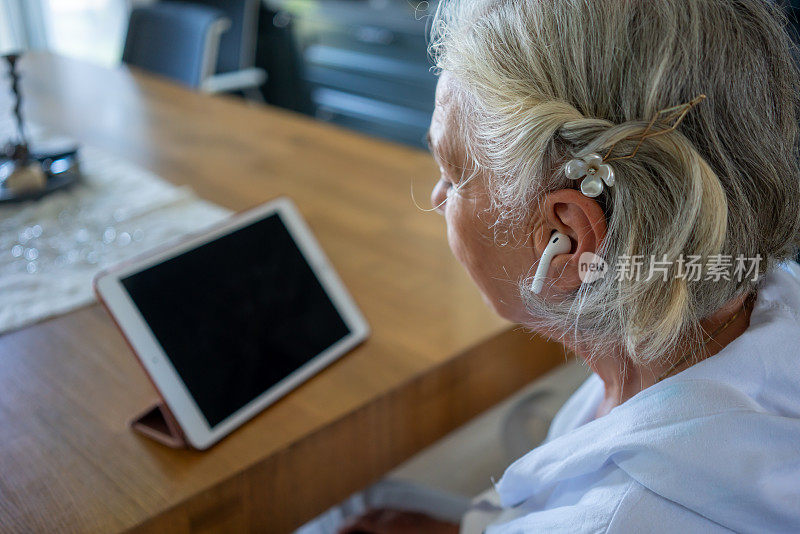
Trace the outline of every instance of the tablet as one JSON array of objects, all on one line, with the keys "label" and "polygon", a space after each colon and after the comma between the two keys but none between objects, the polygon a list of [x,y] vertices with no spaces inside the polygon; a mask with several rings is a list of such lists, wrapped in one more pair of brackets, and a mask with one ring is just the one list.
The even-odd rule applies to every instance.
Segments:
[{"label": "tablet", "polygon": [[205,449],[368,337],[368,325],[291,201],[281,198],[238,216],[202,235],[197,235],[99,275],[95,280],[95,290],[117,323],[173,415],[191,447]]}]

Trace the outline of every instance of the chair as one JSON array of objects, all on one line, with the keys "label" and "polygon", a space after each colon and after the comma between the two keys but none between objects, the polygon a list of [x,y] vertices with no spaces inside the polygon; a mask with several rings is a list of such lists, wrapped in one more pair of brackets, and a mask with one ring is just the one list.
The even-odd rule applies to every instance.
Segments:
[{"label": "chair", "polygon": [[202,90],[213,93],[235,91],[243,91],[246,95],[262,100],[264,96],[256,89],[266,82],[266,72],[254,66],[258,34],[258,24],[260,5],[260,0],[182,0],[220,10],[231,22],[231,26],[222,36],[214,75],[206,79],[201,85]]},{"label": "chair", "polygon": [[163,2],[150,5],[135,7],[131,12],[122,58],[123,62],[172,79],[193,88],[202,88],[205,81],[215,73],[222,34],[230,27],[230,22],[221,11],[209,7],[179,2]]}]

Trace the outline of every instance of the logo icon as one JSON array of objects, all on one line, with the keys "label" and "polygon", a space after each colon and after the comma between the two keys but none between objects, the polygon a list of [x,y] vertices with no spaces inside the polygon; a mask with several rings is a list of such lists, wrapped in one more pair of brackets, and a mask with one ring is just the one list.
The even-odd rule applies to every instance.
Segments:
[{"label": "logo icon", "polygon": [[582,282],[588,284],[592,283],[605,277],[608,270],[608,266],[604,259],[592,252],[583,252],[579,258],[579,277]]}]

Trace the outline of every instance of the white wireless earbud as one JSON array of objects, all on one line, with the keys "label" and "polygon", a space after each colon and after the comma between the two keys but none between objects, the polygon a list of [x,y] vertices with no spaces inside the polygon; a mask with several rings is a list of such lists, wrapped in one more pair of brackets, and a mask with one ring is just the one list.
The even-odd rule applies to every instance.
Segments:
[{"label": "white wireless earbud", "polygon": [[551,236],[549,242],[541,256],[531,287],[531,291],[536,294],[540,293],[552,259],[555,255],[569,252],[571,248],[571,241],[569,237],[556,231]]}]

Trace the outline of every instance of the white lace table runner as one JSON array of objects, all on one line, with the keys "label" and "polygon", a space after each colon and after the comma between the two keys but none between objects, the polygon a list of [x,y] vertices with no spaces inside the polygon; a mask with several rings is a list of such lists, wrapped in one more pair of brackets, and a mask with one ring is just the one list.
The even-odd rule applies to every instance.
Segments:
[{"label": "white lace table runner", "polygon": [[[111,156],[95,148],[82,146],[79,152],[84,181],[68,190],[56,193],[34,202],[0,205],[0,334],[88,304],[94,300],[92,279],[100,270],[172,239],[215,223],[229,215],[230,211],[198,198],[189,188],[174,186],[132,164]],[[10,131],[0,126],[0,132]],[[0,134],[0,140],[9,138]]]}]

